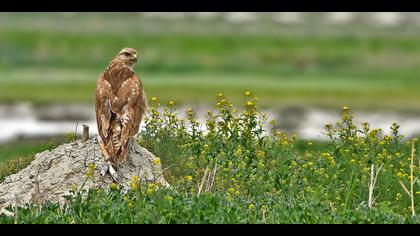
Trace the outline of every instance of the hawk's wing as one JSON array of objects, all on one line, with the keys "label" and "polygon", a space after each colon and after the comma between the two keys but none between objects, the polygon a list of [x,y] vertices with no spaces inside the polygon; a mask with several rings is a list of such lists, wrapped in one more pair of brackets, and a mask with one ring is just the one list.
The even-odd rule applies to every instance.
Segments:
[{"label": "hawk's wing", "polygon": [[95,106],[96,116],[97,122],[98,132],[101,138],[106,142],[109,138],[109,130],[111,122],[111,102],[113,98],[112,92],[111,85],[105,78],[102,73],[97,82],[96,90],[95,95]]},{"label": "hawk's wing", "polygon": [[132,137],[138,133],[140,124],[143,117],[146,111],[146,99],[143,91],[143,87],[141,82],[139,78],[134,74],[132,76],[122,83],[117,96],[119,100],[124,102],[122,107],[120,107],[121,111],[121,119],[123,120],[122,124],[121,135],[120,141],[121,145],[126,146],[128,140]]}]

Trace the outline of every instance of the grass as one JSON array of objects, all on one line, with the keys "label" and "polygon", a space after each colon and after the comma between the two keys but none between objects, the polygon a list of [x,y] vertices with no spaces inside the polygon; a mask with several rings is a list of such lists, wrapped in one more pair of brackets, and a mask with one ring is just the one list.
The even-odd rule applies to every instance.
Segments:
[{"label": "grass", "polygon": [[16,173],[28,166],[34,160],[35,156],[34,154],[31,154],[26,156],[20,157],[22,156],[16,156],[12,159],[7,160],[3,160],[3,162],[0,162],[0,182],[4,181],[6,177]]},{"label": "grass", "polygon": [[40,140],[27,141],[23,142],[10,143],[6,145],[0,145],[0,182],[4,181],[5,177],[16,173],[30,164],[35,158],[35,154],[40,152],[54,148],[57,144],[56,140],[52,139],[50,141]]},{"label": "grass", "polygon": [[16,158],[16,156],[26,157],[42,151],[47,150],[50,146],[51,148],[54,141],[50,139],[49,143],[42,139],[41,140],[25,141],[24,142],[18,141],[17,142],[0,145],[0,163],[9,160]]},{"label": "grass", "polygon": [[[366,81],[347,78],[333,78],[326,76],[320,78],[313,76],[308,76],[297,78],[293,76],[280,78],[264,77],[256,77],[248,75],[241,76],[237,75],[222,74],[204,75],[196,73],[179,74],[161,73],[150,74],[142,73],[142,78],[148,97],[156,96],[167,102],[176,96],[178,102],[183,104],[204,102],[205,103],[213,99],[215,94],[225,90],[235,103],[242,101],[241,95],[242,91],[251,88],[259,94],[263,102],[261,105],[265,107],[275,107],[287,104],[302,104],[306,106],[315,106],[329,108],[335,108],[347,105],[361,109],[401,109],[414,110],[420,106],[416,81],[399,79],[390,79],[385,83],[377,78]],[[93,103],[95,84],[97,73],[89,72],[77,79],[71,80],[63,74],[50,79],[40,74],[21,81],[17,80],[5,81],[0,82],[0,100],[4,102],[29,101],[40,104],[63,102],[70,102]]]},{"label": "grass", "polygon": [[[136,175],[130,182],[131,190],[125,193],[115,184],[106,189],[98,189],[87,192],[77,192],[72,196],[68,196],[68,203],[63,207],[49,202],[41,207],[32,205],[17,209],[15,218],[0,216],[0,223],[382,223],[420,223],[418,215],[411,216],[419,206],[418,156],[414,150],[419,148],[418,138],[406,141],[399,133],[399,127],[396,123],[391,127],[392,135],[383,135],[382,131],[364,123],[359,127],[353,123],[354,116],[347,106],[343,108],[342,118],[335,125],[327,124],[325,130],[330,139],[325,144],[300,140],[296,137],[289,137],[280,131],[273,129],[269,135],[263,135],[265,123],[274,121],[267,121],[257,108],[258,102],[250,93],[246,93],[244,111],[239,113],[236,107],[222,94],[217,95],[217,113],[209,113],[204,125],[209,129],[207,133],[200,131],[192,109],[187,110],[188,117],[184,120],[178,118],[176,107],[172,104],[165,106],[157,99],[152,99],[146,126],[139,137],[138,142],[159,157],[165,171],[164,175],[171,185],[170,189],[160,188],[160,182],[148,183],[139,182]],[[371,166],[382,167],[373,188],[369,188]],[[409,197],[400,183],[410,187],[412,193]],[[368,202],[370,194],[375,201]],[[160,113],[158,107],[164,108]]]},{"label": "grass", "polygon": [[[82,14],[72,17],[49,13],[41,14],[11,14],[2,13],[0,17],[4,23],[0,24],[1,49],[0,62],[0,102],[11,102],[28,101],[36,103],[75,102],[93,102],[93,91],[97,77],[120,49],[126,46],[137,47],[141,53],[141,61],[135,68],[144,82],[148,96],[156,96],[165,101],[176,98],[178,103],[200,102],[211,103],[214,94],[223,91],[235,102],[240,102],[242,90],[251,89],[260,95],[262,106],[279,106],[285,104],[300,104],[338,109],[346,104],[355,109],[395,109],[418,110],[420,98],[417,91],[420,87],[419,73],[420,51],[415,28],[409,36],[393,28],[385,34],[379,29],[371,29],[361,34],[358,30],[342,32],[337,27],[338,34],[324,34],[320,31],[310,37],[287,26],[283,29],[269,23],[258,29],[258,33],[246,33],[245,26],[234,27],[239,32],[219,29],[230,28],[218,21],[209,24],[208,32],[200,32],[201,25],[197,22],[184,20],[174,25],[158,21],[152,21],[135,14],[115,14],[111,16],[106,14]],[[282,37],[271,31],[281,32]],[[123,21],[126,27],[120,27]]]},{"label": "grass", "polygon": [[[273,202],[267,211],[261,210],[261,206],[249,207],[255,199],[237,198],[231,199],[227,194],[213,193],[207,193],[198,197],[193,194],[185,194],[172,191],[160,191],[149,195],[130,192],[124,195],[119,189],[106,192],[99,190],[92,190],[83,202],[80,197],[72,200],[72,204],[64,209],[52,204],[46,205],[40,212],[38,208],[32,207],[24,209],[19,209],[17,223],[43,224],[48,223],[93,224],[103,223],[124,224],[265,224],[296,224],[327,223],[338,224],[361,223],[370,224],[374,223],[415,224],[419,222],[416,218],[404,217],[382,209],[375,208],[371,210],[365,209],[349,210],[345,212],[332,212],[316,199],[294,199],[286,197],[271,198]],[[12,224],[15,220],[11,217],[0,217],[0,224]]]}]

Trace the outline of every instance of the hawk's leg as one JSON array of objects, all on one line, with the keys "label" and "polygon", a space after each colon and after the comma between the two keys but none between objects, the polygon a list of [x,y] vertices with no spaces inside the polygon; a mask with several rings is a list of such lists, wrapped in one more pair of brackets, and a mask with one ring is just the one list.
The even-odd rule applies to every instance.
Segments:
[{"label": "hawk's leg", "polygon": [[108,161],[110,159],[110,155],[108,151],[107,151],[104,143],[100,136],[98,136],[98,140],[99,146],[103,155],[105,159],[105,161]]},{"label": "hawk's leg", "polygon": [[107,168],[101,171],[101,175],[104,176],[105,176],[105,175],[108,171],[110,175],[115,183],[119,184],[119,179],[118,174],[114,168],[111,162],[112,161],[107,161],[106,164],[107,164]]},{"label": "hawk's leg", "polygon": [[113,167],[112,163],[109,161],[107,161],[108,166],[108,170],[110,174],[114,181],[115,182],[118,184],[119,184],[119,179],[118,174]]},{"label": "hawk's leg", "polygon": [[128,153],[130,148],[133,144],[134,140],[134,138],[130,138],[122,148],[121,156],[121,160],[120,164],[121,164],[125,161],[126,161]]},{"label": "hawk's leg", "polygon": [[109,172],[114,182],[119,183],[118,178],[118,174],[113,167],[111,162],[110,161],[111,158],[108,151],[106,149],[102,139],[98,135],[98,142],[101,150],[104,156],[105,160],[107,164],[107,169],[100,172],[103,177],[106,173],[107,172]]},{"label": "hawk's leg", "polygon": [[129,137],[130,127],[130,121],[132,124],[132,119],[130,115],[125,112],[126,108],[124,108],[124,114],[120,117],[118,118],[121,125],[120,127],[121,127],[117,143],[119,144],[119,148],[117,154],[115,158],[115,163],[122,164],[126,160],[130,143],[133,139]]}]

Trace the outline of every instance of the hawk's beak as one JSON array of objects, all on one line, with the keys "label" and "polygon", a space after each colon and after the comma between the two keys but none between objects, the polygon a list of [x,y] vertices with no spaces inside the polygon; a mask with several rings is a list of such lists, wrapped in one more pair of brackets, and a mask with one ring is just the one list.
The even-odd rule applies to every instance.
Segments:
[{"label": "hawk's beak", "polygon": [[134,61],[137,62],[138,60],[138,56],[136,54],[134,57]]}]

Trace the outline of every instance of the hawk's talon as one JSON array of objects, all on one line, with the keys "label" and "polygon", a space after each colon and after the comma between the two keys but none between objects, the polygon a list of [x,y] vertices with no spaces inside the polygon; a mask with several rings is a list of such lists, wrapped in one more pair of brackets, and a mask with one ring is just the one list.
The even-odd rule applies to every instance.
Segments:
[{"label": "hawk's talon", "polygon": [[114,182],[119,183],[119,178],[118,173],[117,173],[112,165],[112,163],[108,161],[107,163],[108,165],[108,171],[110,174],[110,175],[114,181]]},{"label": "hawk's talon", "polygon": [[110,176],[113,178],[114,182],[118,184],[119,182],[119,178],[118,173],[114,173],[114,174]]}]

